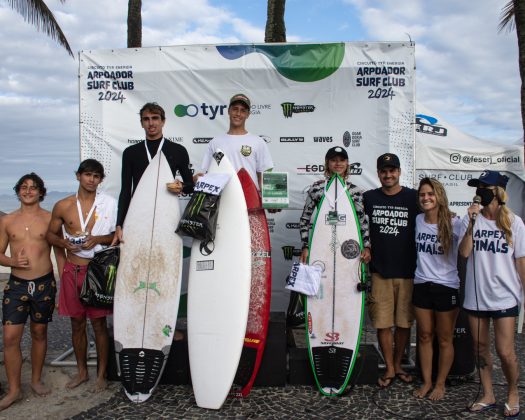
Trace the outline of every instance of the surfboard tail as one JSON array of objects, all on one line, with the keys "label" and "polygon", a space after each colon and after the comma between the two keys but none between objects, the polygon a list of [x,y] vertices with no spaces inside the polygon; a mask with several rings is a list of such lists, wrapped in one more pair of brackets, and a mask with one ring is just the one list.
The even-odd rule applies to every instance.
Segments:
[{"label": "surfboard tail", "polygon": [[354,351],[351,349],[335,346],[328,347],[312,347],[312,360],[319,388],[327,395],[340,395],[344,390],[348,382]]},{"label": "surfboard tail", "polygon": [[159,382],[169,354],[169,346],[167,350],[157,350],[138,348],[129,348],[120,350],[117,354],[117,363],[119,370],[122,384],[128,397],[131,401],[140,403],[145,401],[149,398]]}]

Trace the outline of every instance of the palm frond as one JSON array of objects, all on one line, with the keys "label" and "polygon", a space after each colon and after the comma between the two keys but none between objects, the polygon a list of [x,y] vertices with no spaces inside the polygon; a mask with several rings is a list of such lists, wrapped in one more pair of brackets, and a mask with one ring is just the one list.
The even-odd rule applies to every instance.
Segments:
[{"label": "palm frond", "polygon": [[[11,8],[21,15],[22,15],[25,21],[35,26],[37,30],[43,32],[54,40],[60,45],[65,48],[70,55],[74,58],[74,55],[64,34],[54,16],[43,0],[7,0],[7,2]],[[62,4],[66,0],[60,0]]]},{"label": "palm frond", "polygon": [[509,0],[508,4],[505,4],[500,15],[500,20],[498,26],[498,32],[505,30],[509,32],[513,31],[515,27],[515,22],[514,17],[515,13],[513,0]]}]

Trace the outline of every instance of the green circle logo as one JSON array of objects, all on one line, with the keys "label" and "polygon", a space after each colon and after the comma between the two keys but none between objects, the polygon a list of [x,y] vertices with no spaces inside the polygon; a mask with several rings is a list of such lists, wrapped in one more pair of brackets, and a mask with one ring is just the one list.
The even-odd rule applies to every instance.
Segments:
[{"label": "green circle logo", "polygon": [[187,115],[187,107],[183,105],[179,104],[175,106],[174,111],[174,112],[177,117],[183,117]]}]

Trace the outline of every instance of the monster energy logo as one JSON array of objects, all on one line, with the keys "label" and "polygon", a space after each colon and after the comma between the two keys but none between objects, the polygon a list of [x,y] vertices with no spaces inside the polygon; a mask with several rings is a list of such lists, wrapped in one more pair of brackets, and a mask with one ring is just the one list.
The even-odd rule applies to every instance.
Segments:
[{"label": "monster energy logo", "polygon": [[148,284],[147,285],[145,281],[140,281],[138,286],[134,289],[133,293],[134,293],[140,290],[147,289],[155,291],[160,297],[160,292],[157,288],[157,283],[155,282]]},{"label": "monster energy logo", "polygon": [[195,192],[192,199],[188,205],[185,214],[185,218],[180,220],[180,225],[186,233],[193,237],[200,236],[196,233],[204,228],[204,224],[193,219],[198,216],[201,211],[205,201],[207,194],[201,191]]},{"label": "monster energy logo", "polygon": [[292,260],[293,256],[300,256],[302,251],[301,250],[301,249],[296,248],[293,246],[283,246],[282,249],[285,260]]},{"label": "monster energy logo", "polygon": [[283,110],[283,114],[285,118],[291,118],[293,113],[315,112],[314,111],[316,106],[312,105],[296,105],[295,103],[291,102],[286,102],[281,104],[282,110]]},{"label": "monster energy logo", "polygon": [[109,265],[107,268],[106,279],[107,277],[107,285],[106,289],[107,293],[112,294],[114,290],[114,282],[116,275],[116,266],[114,265]]}]

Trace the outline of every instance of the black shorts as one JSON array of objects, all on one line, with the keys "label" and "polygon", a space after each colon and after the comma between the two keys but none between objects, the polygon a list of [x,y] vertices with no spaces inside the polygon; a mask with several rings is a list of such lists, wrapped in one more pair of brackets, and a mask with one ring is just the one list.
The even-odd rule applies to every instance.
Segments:
[{"label": "black shorts", "polygon": [[56,284],[52,271],[42,277],[32,280],[21,279],[11,274],[7,284],[4,289],[2,311],[3,317],[2,321],[3,325],[25,324],[29,314],[33,323],[47,323],[52,321],[52,316],[55,306]]},{"label": "black shorts", "polygon": [[450,311],[459,307],[459,290],[457,289],[431,282],[426,282],[424,283],[414,284],[412,298],[412,302],[415,307],[442,312]]},{"label": "black shorts", "polygon": [[468,314],[480,318],[490,318],[495,319],[507,317],[517,317],[519,314],[519,307],[515,305],[515,307],[508,309],[499,310],[483,311],[464,309]]}]

